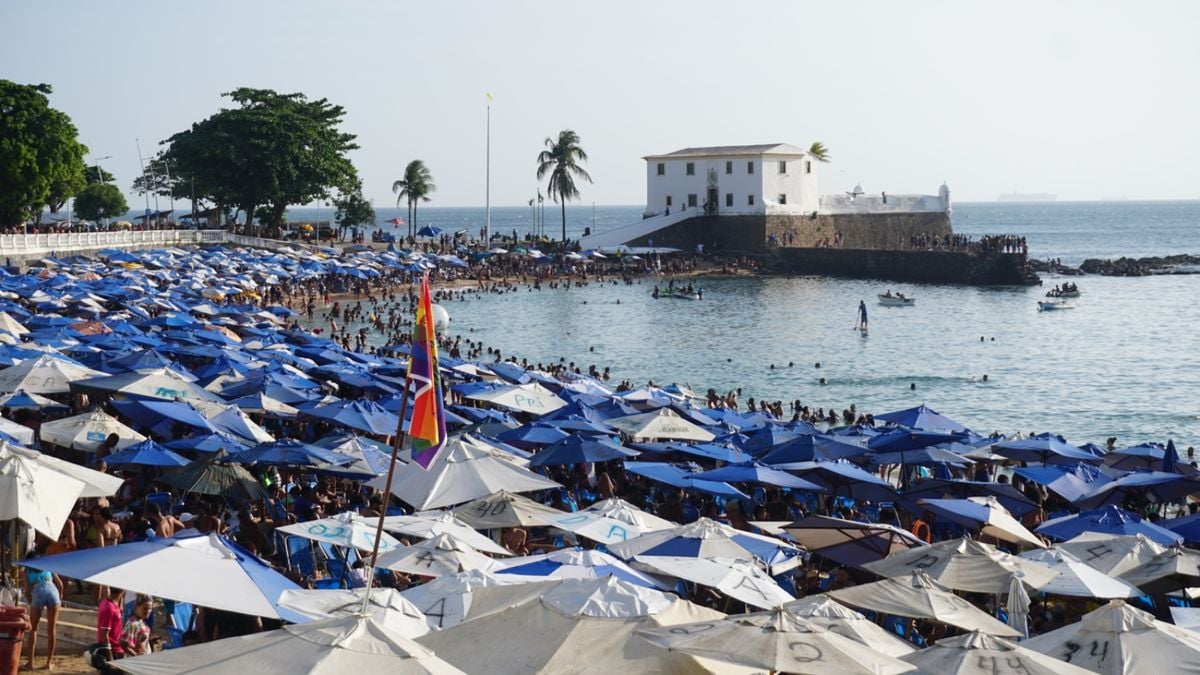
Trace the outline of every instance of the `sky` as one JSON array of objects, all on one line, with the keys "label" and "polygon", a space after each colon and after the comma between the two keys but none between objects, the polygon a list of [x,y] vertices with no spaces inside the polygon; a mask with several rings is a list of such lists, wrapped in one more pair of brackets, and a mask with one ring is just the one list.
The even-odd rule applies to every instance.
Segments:
[{"label": "sky", "polygon": [[357,135],[360,148],[351,156],[376,207],[396,203],[390,188],[410,159],[424,159],[438,184],[430,206],[482,206],[485,201],[487,92],[491,95],[491,204],[522,205],[536,194],[535,159],[546,138],[570,127],[580,135],[594,184],[582,186],[582,203],[644,204],[645,156],[690,146],[822,141],[833,158],[821,171],[821,192],[843,192],[860,182],[868,192],[931,193],[945,180],[956,200],[989,201],[1006,192],[1051,192],[1061,200],[1200,198],[1200,38],[1200,2],[1170,1],[846,2],[676,0],[576,2],[226,0],[195,2],[61,0],[54,2],[1,2],[6,39],[0,42],[0,78],[53,85],[52,104],[72,116],[86,145],[128,193],[139,168],[137,141],[148,155],[160,141],[221,109],[223,93],[245,85],[326,98],[346,109],[344,129]]}]

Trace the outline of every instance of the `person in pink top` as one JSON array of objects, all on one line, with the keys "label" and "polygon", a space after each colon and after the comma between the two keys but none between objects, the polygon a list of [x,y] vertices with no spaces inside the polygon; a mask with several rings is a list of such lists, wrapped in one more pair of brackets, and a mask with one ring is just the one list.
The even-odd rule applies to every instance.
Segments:
[{"label": "person in pink top", "polygon": [[92,665],[102,673],[119,672],[107,664],[108,659],[123,658],[124,652],[121,643],[124,628],[122,614],[124,590],[110,587],[108,593],[100,602],[97,609],[97,644],[90,651],[92,655]]}]

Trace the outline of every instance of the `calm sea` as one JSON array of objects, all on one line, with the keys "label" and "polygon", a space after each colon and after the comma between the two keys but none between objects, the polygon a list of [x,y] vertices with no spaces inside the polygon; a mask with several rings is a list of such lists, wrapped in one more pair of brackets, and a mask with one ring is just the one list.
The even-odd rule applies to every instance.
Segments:
[{"label": "calm sea", "polygon": [[[684,383],[701,390],[743,388],[744,395],[841,409],[854,402],[862,410],[878,412],[925,403],[983,432],[1056,431],[1079,443],[1116,436],[1120,444],[1153,441],[1200,445],[1200,337],[1197,333],[1199,276],[1176,275],[1135,278],[1078,277],[1083,294],[1072,310],[1039,314],[1036,303],[1046,289],[938,286],[802,277],[705,281],[703,301],[653,300],[650,284],[514,293],[448,304],[453,334],[471,335],[504,352],[537,361],[564,359],[583,365],[611,366],[615,379]],[[1114,202],[1110,203],[956,204],[953,219],[956,232],[1027,235],[1032,255],[1077,264],[1086,258],[1200,253],[1200,202]],[[418,222],[448,229],[478,230],[484,209],[423,208]],[[533,219],[529,208],[501,208],[491,211],[494,230],[527,232]],[[640,217],[640,207],[597,207],[595,223],[600,230]],[[878,307],[874,296],[891,288],[918,298],[914,308]],[[568,209],[568,235],[576,236],[593,222],[590,206]],[[869,337],[852,330],[859,299],[867,299],[872,323]],[[552,234],[560,231],[559,214],[546,205],[546,230]],[[381,209],[381,220],[394,214]]]}]

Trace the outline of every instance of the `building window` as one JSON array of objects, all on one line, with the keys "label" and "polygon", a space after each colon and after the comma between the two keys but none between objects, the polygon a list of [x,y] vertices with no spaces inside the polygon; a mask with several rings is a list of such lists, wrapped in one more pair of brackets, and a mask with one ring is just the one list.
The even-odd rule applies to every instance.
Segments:
[{"label": "building window", "polygon": [[778,166],[778,170],[780,174],[787,174],[787,161],[779,161]]},{"label": "building window", "polygon": [[725,207],[733,207],[733,199],[734,197],[732,193],[727,193],[725,196]]},{"label": "building window", "polygon": [[689,194],[687,198],[687,203],[688,207],[696,207],[698,202],[696,194]]},{"label": "building window", "polygon": [[747,161],[747,173],[749,174],[753,174],[755,173],[754,168],[754,163],[753,161],[749,161],[748,163]]},{"label": "building window", "polygon": [[657,163],[657,175],[661,176],[665,175],[665,163]]},{"label": "building window", "polygon": [[672,206],[672,196],[667,194],[666,199],[666,206],[668,207]]},{"label": "building window", "polygon": [[754,206],[755,204],[755,196],[754,194],[750,194],[749,196],[748,194],[747,202],[748,206]]},{"label": "building window", "polygon": [[725,175],[731,175],[733,171],[733,161],[726,161],[725,166]]},{"label": "building window", "polygon": [[778,197],[778,203],[782,205],[788,204],[787,203],[787,195],[785,194],[780,194]]},{"label": "building window", "polygon": [[686,163],[686,175],[695,175],[695,167],[694,163],[688,162],[690,163]]},{"label": "building window", "polygon": [[810,174],[812,173],[812,165],[811,161],[806,161],[805,164],[805,173]]}]

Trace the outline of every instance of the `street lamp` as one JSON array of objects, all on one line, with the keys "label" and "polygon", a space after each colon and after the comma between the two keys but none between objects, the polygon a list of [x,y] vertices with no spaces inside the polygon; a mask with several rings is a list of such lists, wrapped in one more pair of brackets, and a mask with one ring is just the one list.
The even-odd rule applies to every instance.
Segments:
[{"label": "street lamp", "polygon": [[94,165],[97,171],[97,179],[99,183],[106,183],[102,170],[101,170],[99,162],[102,160],[112,159],[112,156],[104,156],[102,157],[94,157]]}]

